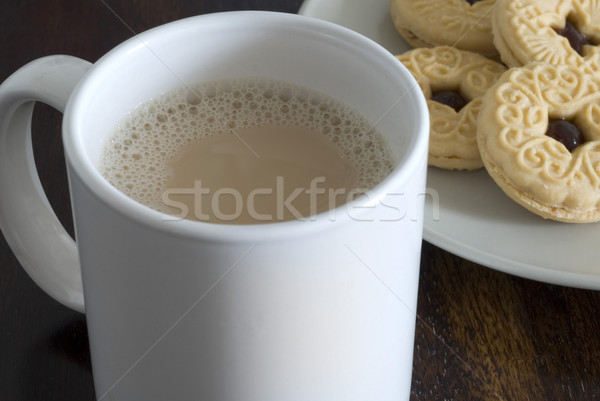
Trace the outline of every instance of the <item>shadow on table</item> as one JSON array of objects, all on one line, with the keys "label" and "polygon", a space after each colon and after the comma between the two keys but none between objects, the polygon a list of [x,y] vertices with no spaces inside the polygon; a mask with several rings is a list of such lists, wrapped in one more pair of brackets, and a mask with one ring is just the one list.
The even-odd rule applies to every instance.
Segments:
[{"label": "shadow on table", "polygon": [[32,348],[32,354],[27,358],[24,371],[20,374],[28,376],[22,379],[21,394],[20,399],[27,400],[63,401],[68,400],[86,401],[95,399],[90,357],[87,328],[84,315],[81,315],[60,323],[51,335],[42,339],[37,346]]}]

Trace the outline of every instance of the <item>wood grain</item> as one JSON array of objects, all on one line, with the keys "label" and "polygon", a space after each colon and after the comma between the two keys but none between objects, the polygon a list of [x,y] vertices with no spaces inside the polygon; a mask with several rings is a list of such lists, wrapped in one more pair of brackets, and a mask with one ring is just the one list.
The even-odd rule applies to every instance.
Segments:
[{"label": "wood grain", "polygon": [[413,399],[418,400],[596,400],[600,395],[598,347],[599,319],[594,310],[600,301],[599,292],[582,290],[540,283],[507,275],[464,260],[426,243],[423,248],[413,386]]}]

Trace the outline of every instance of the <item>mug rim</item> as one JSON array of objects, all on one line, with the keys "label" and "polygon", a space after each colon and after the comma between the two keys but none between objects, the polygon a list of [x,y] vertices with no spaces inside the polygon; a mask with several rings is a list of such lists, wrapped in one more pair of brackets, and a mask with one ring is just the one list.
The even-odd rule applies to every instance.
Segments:
[{"label": "mug rim", "polygon": [[[74,90],[66,106],[63,121],[63,143],[69,174],[76,174],[88,192],[101,202],[122,215],[150,228],[172,234],[205,239],[252,242],[295,237],[340,226],[354,219],[341,210],[349,207],[361,209],[357,214],[366,213],[369,206],[408,181],[427,155],[429,136],[429,122],[426,102],[415,79],[396,57],[374,41],[354,31],[331,22],[301,15],[267,11],[228,11],[194,16],[160,25],[134,36],[118,45],[99,59],[90,69]],[[171,222],[173,216],[157,211],[134,200],[117,189],[104,178],[86,154],[77,124],[81,117],[89,87],[102,69],[124,55],[130,56],[138,49],[169,30],[185,29],[188,25],[210,21],[214,24],[221,19],[223,24],[231,23],[233,18],[238,18],[238,22],[252,21],[253,26],[259,18],[262,24],[272,23],[296,29],[300,27],[328,36],[332,36],[357,46],[363,46],[382,60],[395,64],[401,77],[416,89],[416,95],[412,94],[418,114],[414,116],[418,130],[407,146],[406,158],[396,162],[393,170],[378,184],[371,189],[374,196],[367,199],[360,197],[330,210],[302,220],[276,221],[251,224],[212,223],[183,219]],[[335,211],[336,220],[331,220],[328,215]]]}]

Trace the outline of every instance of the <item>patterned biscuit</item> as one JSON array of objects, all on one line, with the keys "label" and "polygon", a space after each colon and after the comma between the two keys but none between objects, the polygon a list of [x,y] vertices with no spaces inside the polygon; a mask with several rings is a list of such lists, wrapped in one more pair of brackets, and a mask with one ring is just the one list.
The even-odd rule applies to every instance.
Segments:
[{"label": "patterned biscuit", "polygon": [[[476,141],[477,118],[481,104],[481,98],[505,70],[504,66],[475,53],[445,46],[430,48],[420,48],[411,50],[397,57],[409,70],[417,80],[427,100],[430,117],[429,165],[449,169],[473,170],[483,167]],[[433,94],[442,90],[458,91],[468,102],[458,113],[452,108],[431,99]]]},{"label": "patterned biscuit", "polygon": [[[481,155],[488,172],[505,193],[526,208],[543,217],[566,222],[591,222],[600,220],[600,74],[594,74],[590,66],[556,65],[536,61],[523,67],[508,70],[484,96],[479,118],[478,141]],[[570,121],[583,132],[583,143],[570,151],[562,143],[546,134],[550,120]]]},{"label": "patterned biscuit", "polygon": [[492,23],[494,43],[500,54],[501,60],[510,67],[516,67],[536,61],[542,61],[554,64],[567,64],[580,65],[585,62],[592,62],[596,63],[600,50],[597,46],[583,45],[580,54],[570,43],[568,38],[556,32],[566,27],[568,22],[577,30],[570,36],[582,34],[596,44],[600,38],[600,0],[497,0],[493,14]]},{"label": "patterned biscuit", "polygon": [[469,1],[465,0],[390,0],[390,11],[393,22],[397,30],[409,44],[415,47],[432,47],[442,45],[446,45],[479,53],[488,57],[497,58],[498,53],[494,46],[493,41],[491,22],[492,10],[496,0]]}]

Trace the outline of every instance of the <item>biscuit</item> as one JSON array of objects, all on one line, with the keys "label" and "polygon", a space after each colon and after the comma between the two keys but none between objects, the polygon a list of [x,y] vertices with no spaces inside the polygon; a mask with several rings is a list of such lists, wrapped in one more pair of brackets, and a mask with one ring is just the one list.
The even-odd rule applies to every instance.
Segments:
[{"label": "biscuit", "polygon": [[[482,159],[489,174],[507,195],[526,208],[542,217],[565,222],[591,222],[600,220],[600,74],[594,74],[590,66],[556,65],[536,61],[523,67],[508,70],[484,96],[479,116],[477,139]],[[570,123],[582,132],[578,143],[568,138],[555,139],[547,134],[549,127],[557,121]]]},{"label": "biscuit", "polygon": [[600,37],[600,5],[597,0],[497,0],[492,20],[493,37],[494,43],[500,54],[500,59],[510,67],[517,67],[536,61],[542,61],[554,64],[567,64],[580,65],[586,62],[598,63],[597,59],[600,52],[600,48],[589,44],[599,43]]},{"label": "biscuit", "polygon": [[[430,118],[430,134],[428,164],[434,166],[447,169],[472,170],[483,167],[476,141],[477,121],[482,96],[496,81],[506,69],[503,65],[488,59],[481,55],[447,46],[439,46],[432,48],[419,48],[411,50],[397,57],[407,68],[416,79],[427,100]],[[443,90],[461,94],[468,103],[458,111],[449,106],[432,99]]]},{"label": "biscuit", "polygon": [[390,13],[396,29],[407,42],[414,47],[432,47],[442,45],[446,45],[479,53],[488,57],[497,58],[498,54],[493,43],[491,20],[492,10],[496,0],[483,0],[477,1],[469,0],[390,0]]}]

